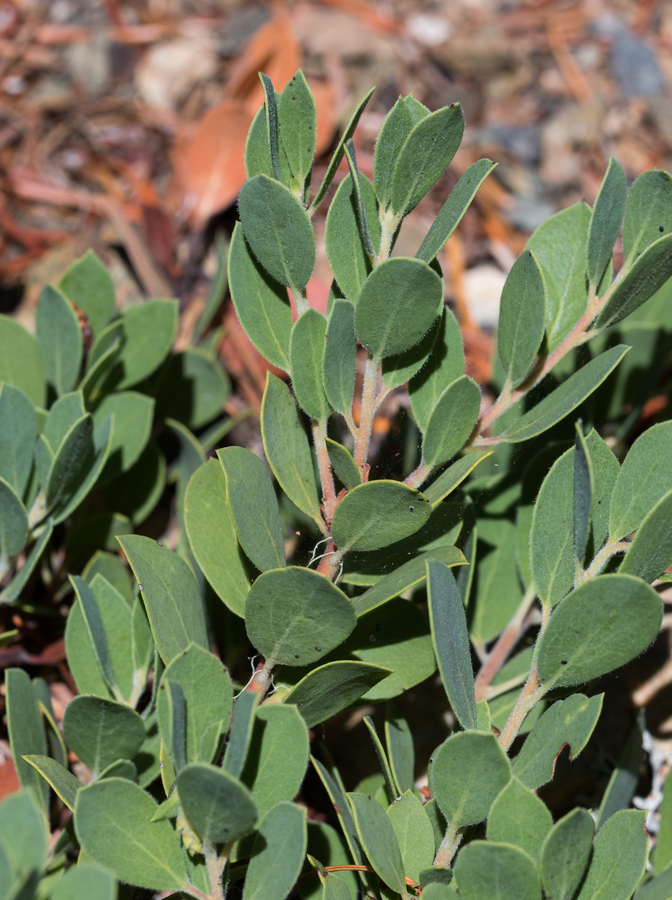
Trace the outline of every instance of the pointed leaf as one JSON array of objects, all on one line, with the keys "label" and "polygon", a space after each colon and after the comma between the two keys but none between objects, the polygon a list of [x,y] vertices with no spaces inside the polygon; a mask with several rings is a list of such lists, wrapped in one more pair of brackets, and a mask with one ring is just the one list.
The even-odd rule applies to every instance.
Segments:
[{"label": "pointed leaf", "polygon": [[372,272],[362,286],[355,306],[355,322],[357,334],[362,344],[375,356],[384,357],[401,353],[414,345],[426,334],[437,317],[442,299],[441,279],[426,263],[410,258],[396,257],[385,261]]},{"label": "pointed leaf", "polygon": [[462,375],[444,390],[430,415],[424,436],[422,453],[425,464],[433,467],[442,463],[455,456],[464,445],[471,434],[478,419],[481,400],[481,393],[477,383],[466,375]]},{"label": "pointed leaf", "polygon": [[89,471],[95,462],[94,425],[91,415],[87,414],[77,420],[67,432],[60,445],[55,450],[46,488],[46,503],[48,508],[54,507],[57,502],[64,503],[69,501],[83,480],[83,476]]},{"label": "pointed leaf", "polygon": [[299,875],[305,854],[307,841],[306,822],[306,811],[287,801],[278,804],[266,814],[259,827],[247,872],[243,894],[243,900],[285,900]]},{"label": "pointed leaf", "polygon": [[239,197],[239,212],[245,237],[254,254],[272,278],[295,291],[302,291],[308,282],[315,263],[315,240],[310,220],[300,201],[284,185],[260,173],[244,184]]},{"label": "pointed leaf", "polygon": [[600,831],[594,841],[592,858],[588,872],[577,896],[577,900],[629,900],[645,870],[648,847],[648,839],[644,828],[645,812],[636,810],[625,810],[615,814]]},{"label": "pointed leaf", "polygon": [[499,436],[502,441],[511,442],[525,441],[542,433],[558,422],[575,409],[602,383],[618,364],[630,347],[623,345],[617,345],[593,359],[576,372],[529,411],[520,417]]},{"label": "pointed leaf", "polygon": [[119,759],[131,759],[138,752],[146,737],[144,724],[138,713],[121,703],[89,695],[78,695],[67,705],[63,720],[64,736],[69,746],[85,764],[91,767],[97,775],[109,765]]},{"label": "pointed leaf", "polygon": [[287,83],[279,99],[278,110],[280,125],[280,136],[292,173],[302,186],[312,167],[316,144],[317,119],[315,100],[300,68]]},{"label": "pointed leaf", "polygon": [[569,448],[552,466],[541,486],[534,508],[529,539],[529,550],[532,578],[542,603],[553,605],[559,602],[573,586],[575,574],[575,561],[573,535],[574,507],[573,498],[575,448]]},{"label": "pointed leaf", "polygon": [[431,113],[428,108],[413,102],[414,98],[410,97],[400,97],[386,116],[376,141],[373,167],[376,195],[385,209],[389,204],[391,193],[394,168],[403,145],[416,123]]},{"label": "pointed leaf", "polygon": [[158,806],[154,799],[137,785],[124,779],[110,778],[92,784],[78,791],[75,807],[75,828],[79,842],[87,857],[110,871],[119,879],[153,890],[177,890],[186,885],[186,873],[178,838],[168,820],[150,821]]},{"label": "pointed leaf", "polygon": [[589,681],[624,665],[648,647],[658,633],[662,619],[662,604],[656,592],[643,582],[629,575],[605,575],[583,585],[566,598],[553,614],[538,646],[537,664],[540,680],[546,688],[574,685]]},{"label": "pointed leaf", "polygon": [[387,810],[387,815],[392,825],[402,857],[404,875],[419,883],[420,871],[431,866],[435,851],[433,828],[421,802],[410,790],[406,790],[401,797],[396,799]]},{"label": "pointed leaf", "polygon": [[454,868],[455,880],[459,886],[460,896],[465,900],[540,900],[541,890],[539,875],[531,857],[521,849],[510,844],[487,841],[473,841],[459,852]]},{"label": "pointed leaf", "polygon": [[414,789],[414,776],[415,760],[413,742],[413,737],[407,722],[399,714],[392,704],[388,702],[386,706],[385,729],[386,747],[393,778],[401,792]]},{"label": "pointed leaf", "polygon": [[555,900],[571,900],[583,876],[589,859],[594,833],[594,823],[589,813],[585,810],[577,808],[558,821],[547,835],[541,852],[540,871],[545,892]]},{"label": "pointed leaf", "polygon": [[249,450],[237,447],[230,447],[216,452],[226,474],[227,497],[241,546],[255,566],[262,571],[286,565],[282,528],[277,501],[269,473],[261,459]]},{"label": "pointed leaf", "polygon": [[443,684],[454,714],[464,729],[477,729],[477,720],[470,646],[464,605],[453,575],[445,565],[436,561],[426,561],[428,584],[428,601],[434,648]]},{"label": "pointed leaf", "polygon": [[324,390],[322,370],[322,364],[325,348],[325,334],[327,322],[324,316],[310,306],[306,311],[301,314],[293,326],[290,342],[290,362],[293,388],[298,402],[309,417],[318,420],[325,419],[331,411]]},{"label": "pointed leaf", "polygon": [[321,574],[301,567],[290,567],[264,572],[254,583],[247,596],[245,608],[245,625],[251,642],[267,660],[272,659],[275,663],[304,666],[316,661],[343,642],[354,629],[356,621],[354,610],[346,595]]},{"label": "pointed leaf", "polygon": [[21,389],[37,407],[44,407],[46,392],[46,383],[36,341],[18,322],[6,315],[0,315],[0,345],[4,349],[0,358],[0,382],[5,382]]},{"label": "pointed leaf", "polygon": [[444,307],[431,352],[427,361],[419,372],[413,376],[409,383],[409,396],[414,417],[421,431],[425,431],[431,414],[446,388],[457,379],[464,375],[464,352],[461,332],[455,317],[448,307]]},{"label": "pointed leaf", "polygon": [[47,284],[41,291],[37,307],[36,320],[36,340],[46,378],[54,387],[59,396],[73,389],[78,376],[82,360],[83,349],[82,334],[77,316],[70,303],[62,292]]},{"label": "pointed leaf", "polygon": [[662,233],[672,231],[672,220],[670,216],[670,205],[672,201],[672,177],[669,172],[661,169],[652,169],[639,176],[632,185],[627,200],[623,233],[623,252],[627,266],[660,237]]},{"label": "pointed leaf", "polygon": [[487,840],[492,841],[509,843],[525,851],[538,864],[545,838],[553,826],[553,820],[551,814],[543,802],[530,790],[514,777],[498,796],[490,811],[487,824]]},{"label": "pointed leaf", "polygon": [[73,811],[77,792],[82,786],[81,782],[63,766],[46,755],[24,755],[22,758],[33,767],[54,790],[58,796],[69,809]]},{"label": "pointed leaf", "polygon": [[261,427],[265,453],[270,466],[281,487],[298,508],[318,522],[322,521],[310,446],[293,397],[287,385],[271,373],[268,372],[261,413]]},{"label": "pointed leaf", "polygon": [[511,778],[511,768],[507,757],[494,735],[476,731],[464,731],[451,736],[435,751],[431,766],[430,788],[441,810],[453,829],[479,822],[486,818],[495,799]]},{"label": "pointed leaf", "polygon": [[341,482],[348,490],[352,490],[356,486],[361,483],[361,474],[350,452],[347,448],[333,440],[327,438],[326,443],[330,461],[335,474]]},{"label": "pointed leaf", "polygon": [[118,539],[142,590],[143,599],[156,645],[163,661],[166,665],[192,642],[204,648],[208,645],[203,608],[196,581],[186,562],[175,553],[147,538],[139,535],[130,535]]},{"label": "pointed leaf", "polygon": [[238,318],[246,333],[259,352],[270,362],[285,371],[289,371],[289,343],[292,326],[292,315],[286,288],[270,276],[256,260],[246,241],[240,224],[236,223],[231,241],[228,265],[228,275],[232,298]]},{"label": "pointed leaf", "polygon": [[672,275],[672,235],[666,234],[646,249],[635,261],[632,266],[618,282],[615,286],[595,323],[595,327],[602,328],[618,323],[637,309],[658,291]]},{"label": "pointed leaf", "polygon": [[415,125],[402,147],[395,165],[390,194],[390,206],[399,215],[407,215],[420,201],[443,173],[452,160],[460,144],[464,129],[464,117],[459,103],[455,103],[425,117]]},{"label": "pointed leaf", "polygon": [[353,304],[343,299],[336,299],[332,307],[328,319],[323,358],[323,382],[327,400],[336,411],[346,416],[351,415],[355,383],[355,376],[357,343],[355,331]]},{"label": "pointed leaf", "polygon": [[391,669],[352,660],[344,660],[331,662],[312,670],[295,685],[284,699],[284,703],[296,705],[307,726],[311,728],[354,704],[369,690],[392,673]]},{"label": "pointed leaf", "polygon": [[497,164],[490,160],[485,158],[474,162],[460,178],[436,217],[416,254],[416,258],[429,262],[436,257],[456,228],[486,177],[493,171]]},{"label": "pointed leaf", "polygon": [[434,508],[462,483],[474,469],[478,465],[494,452],[486,449],[474,451],[469,449],[462,458],[454,462],[422,492]]},{"label": "pointed leaf", "polygon": [[93,250],[88,250],[85,254],[70,265],[61,278],[58,286],[65,296],[86,313],[94,338],[107,325],[114,311],[115,297],[114,283],[107,269]]},{"label": "pointed leaf", "polygon": [[234,522],[227,500],[225,471],[218,460],[210,459],[199,467],[189,481],[185,495],[184,510],[185,526],[191,549],[198,564],[210,584],[220,598],[232,612],[238,616],[243,617],[245,598],[250,585],[239,544]]},{"label": "pointed leaf", "polygon": [[258,816],[256,804],[247,788],[229,774],[214,766],[203,763],[189,763],[177,776],[177,788],[182,806],[191,826],[195,829],[201,839],[218,843],[227,843],[242,837],[252,831]]},{"label": "pointed leaf", "polygon": [[525,250],[518,258],[511,269],[502,290],[497,337],[497,350],[507,382],[516,387],[522,382],[529,371],[538,351],[544,333],[546,313],[546,287],[539,263],[531,251]]},{"label": "pointed leaf", "polygon": [[406,891],[403,861],[392,824],[385,812],[378,802],[369,795],[361,793],[347,793],[348,798],[361,844],[375,872],[391,890],[403,895]]},{"label": "pointed leaf", "polygon": [[595,286],[599,283],[612,256],[613,247],[621,227],[626,204],[627,180],[623,168],[612,156],[592,210],[588,234],[586,272],[589,282]]},{"label": "pointed leaf", "polygon": [[332,536],[337,547],[342,550],[374,550],[409,536],[419,530],[429,519],[431,506],[423,495],[401,483],[382,480],[359,485],[347,494],[337,506],[332,523]]},{"label": "pointed leaf", "polygon": [[564,700],[558,700],[547,710],[539,718],[513,762],[513,773],[524,785],[533,790],[551,780],[556,759],[564,746],[568,745],[570,749],[570,758],[576,758],[586,745],[595,726],[601,710],[603,695],[598,695],[589,699],[581,694],[574,694]]},{"label": "pointed leaf", "polygon": [[[331,269],[340,289],[351,302],[355,301],[365,280],[372,270],[371,260],[362,241],[358,217],[357,196],[353,186],[354,182],[351,175],[347,175],[340,184],[329,207],[326,220],[324,238],[326,251]],[[373,187],[367,177],[360,174],[361,199],[371,240],[375,249],[380,246],[380,227],[376,197]]]},{"label": "pointed leaf", "polygon": [[228,741],[222,765],[223,769],[235,778],[239,778],[245,763],[252,735],[254,716],[260,697],[258,691],[244,690],[237,698],[235,703],[233,717],[228,737]]},{"label": "pointed leaf", "polygon": [[[80,604],[80,608],[84,621],[90,646],[93,651],[99,670],[108,688],[117,699],[121,699],[121,693],[117,681],[116,675],[112,665],[106,632],[97,599],[88,583],[78,576],[70,576],[70,580]],[[124,606],[122,613],[126,619],[126,624],[130,626],[130,612],[122,599]],[[125,754],[118,754],[119,758]]]},{"label": "pointed leaf", "polygon": [[353,860],[358,864],[362,864],[362,857],[355,823],[338,771],[334,766],[332,761],[329,768],[311,755],[311,760],[329,796],[340,824]]}]

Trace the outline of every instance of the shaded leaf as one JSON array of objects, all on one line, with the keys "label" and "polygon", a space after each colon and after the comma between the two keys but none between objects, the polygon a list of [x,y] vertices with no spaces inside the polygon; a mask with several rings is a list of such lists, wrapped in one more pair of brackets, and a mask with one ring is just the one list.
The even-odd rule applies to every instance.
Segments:
[{"label": "shaded leaf", "polygon": [[11,384],[5,382],[0,384],[0,476],[12,489],[19,498],[23,496],[30,476],[34,450],[38,432],[38,420],[33,404],[23,391]]},{"label": "shaded leaf", "polygon": [[575,464],[575,449],[571,448],[556,460],[542,484],[534,508],[529,536],[529,554],[532,578],[542,603],[553,605],[559,602],[574,585],[575,569],[574,543],[573,539],[574,503],[573,491]]},{"label": "shaded leaf", "polygon": [[645,812],[636,810],[623,810],[612,816],[595,838],[592,856],[588,872],[577,896],[578,900],[628,900],[639,882],[644,872],[648,848],[648,840],[644,827]]},{"label": "shaded leaf", "polygon": [[438,326],[429,357],[418,373],[413,376],[409,382],[409,396],[414,417],[421,431],[425,431],[431,415],[445,389],[457,379],[464,375],[464,354],[461,331],[455,317],[448,307],[445,307]]},{"label": "shaded leaf", "polygon": [[329,459],[335,474],[341,482],[349,491],[361,483],[361,474],[351,454],[346,447],[328,438],[327,437],[326,442]]},{"label": "shaded leaf", "polygon": [[387,815],[392,825],[401,854],[404,875],[419,883],[420,871],[430,866],[434,857],[435,846],[432,826],[420,800],[410,790],[406,791],[387,808]]},{"label": "shaded leaf", "polygon": [[307,727],[311,728],[352,705],[374,686],[392,673],[391,669],[351,660],[344,660],[331,662],[313,669],[298,682],[284,699],[284,703],[296,705],[306,723]]},{"label": "shaded leaf", "polygon": [[336,299],[329,314],[326,334],[322,367],[324,388],[327,400],[335,410],[346,416],[351,415],[355,384],[356,353],[357,345],[354,321],[354,306],[346,300]]},{"label": "shaded leaf", "polygon": [[243,900],[285,900],[292,888],[300,872],[306,850],[307,838],[305,809],[288,802],[280,802],[266,814],[259,827],[247,872],[243,894]]},{"label": "shaded leaf", "polygon": [[423,440],[422,451],[424,463],[432,467],[438,465],[455,456],[464,445],[471,434],[478,419],[481,399],[480,387],[466,375],[462,375],[445,389],[430,414]]},{"label": "shaded leaf", "polygon": [[290,342],[290,363],[293,389],[298,402],[309,417],[318,420],[324,420],[331,411],[325,393],[323,382],[322,365],[325,348],[325,334],[327,322],[324,316],[314,308],[310,307],[299,316],[293,327]]},{"label": "shaded leaf", "polygon": [[[356,300],[366,279],[372,270],[371,260],[363,243],[358,218],[357,197],[352,176],[348,174],[341,182],[330,204],[326,219],[324,238],[326,252],[333,275],[345,297],[352,302]],[[380,243],[380,226],[375,192],[368,178],[360,173],[359,181],[363,206],[370,236],[374,248],[378,248]]]},{"label": "shaded leaf", "polygon": [[544,889],[553,900],[571,900],[584,874],[590,855],[594,832],[594,821],[586,810],[576,808],[556,823],[547,835],[542,849],[540,863],[540,872]]},{"label": "shaded leaf", "polygon": [[618,323],[641,306],[659,290],[672,275],[672,235],[666,234],[648,247],[635,261],[632,266],[615,285],[605,305],[596,320],[595,327],[602,328]]},{"label": "shaded leaf", "polygon": [[487,822],[487,839],[491,841],[509,843],[525,851],[538,864],[544,842],[553,825],[553,820],[551,814],[543,802],[530,790],[514,777],[502,791],[493,804]]},{"label": "shaded leaf", "polygon": [[454,867],[455,879],[459,887],[460,895],[464,900],[539,900],[541,889],[539,875],[531,857],[521,849],[510,844],[487,841],[473,841],[461,850]]},{"label": "shaded leaf", "polygon": [[365,853],[377,874],[392,891],[403,894],[406,890],[403,861],[392,823],[379,803],[369,795],[354,792],[347,794],[359,838]]},{"label": "shaded leaf", "polygon": [[332,537],[337,547],[343,551],[356,550],[374,550],[409,536],[419,530],[428,521],[431,511],[430,503],[420,492],[398,482],[380,480],[359,485],[347,493],[337,506],[332,522]]},{"label": "shaded leaf", "polygon": [[46,806],[48,802],[49,788],[37,772],[23,757],[27,755],[38,755],[45,756],[47,752],[46,736],[36,694],[28,675],[23,669],[9,668],[5,672],[7,725],[14,763],[21,786],[26,789],[32,789],[36,798]]},{"label": "shaded leaf", "polygon": [[226,772],[217,767],[203,763],[190,763],[180,771],[177,777],[177,788],[182,806],[191,826],[196,830],[201,840],[225,843],[235,840],[251,832],[257,820],[257,807],[246,787]]},{"label": "shaded leaf", "polygon": [[69,746],[85,764],[90,766],[97,775],[109,765],[119,759],[130,759],[136,755],[145,740],[145,727],[140,715],[124,704],[94,696],[81,694],[74,698],[66,708],[63,719],[63,729],[65,738]]}]

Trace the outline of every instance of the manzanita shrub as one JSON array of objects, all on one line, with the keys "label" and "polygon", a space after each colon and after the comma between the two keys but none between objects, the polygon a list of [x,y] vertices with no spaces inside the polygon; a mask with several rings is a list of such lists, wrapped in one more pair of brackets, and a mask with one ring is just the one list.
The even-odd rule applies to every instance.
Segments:
[{"label": "manzanita shrub", "polygon": [[[672,895],[672,805],[661,831],[654,879],[648,881],[644,812],[628,809],[635,789],[629,761],[641,751],[641,733],[635,731],[597,811],[575,808],[556,822],[536,791],[552,779],[556,757],[566,744],[574,757],[587,745],[600,714],[603,696],[579,689],[630,661],[653,643],[662,622],[662,602],[651,584],[672,562],[672,422],[660,422],[631,440],[649,389],[637,372],[662,366],[660,289],[672,274],[672,181],[668,172],[648,171],[628,191],[623,168],[612,158],[593,208],[580,202],[545,222],[512,267],[503,290],[497,338],[496,399],[489,401],[466,373],[459,326],[445,303],[438,255],[494,164],[480,159],[460,178],[413,258],[391,255],[400,226],[451,163],[465,127],[459,104],[431,112],[412,97],[400,98],[384,121],[375,149],[373,184],[358,171],[352,135],[369,96],[356,109],[317,191],[310,196],[316,123],[314,99],[299,71],[279,95],[262,75],[266,99],[249,132],[245,159],[247,174],[229,254],[229,282],[238,317],[255,347],[292,382],[269,373],[260,417],[266,463],[248,449],[228,446],[200,465],[189,480],[180,510],[188,542],[178,554],[144,536],[125,534],[118,539],[137,579],[137,590],[113,585],[103,572],[71,579],[76,595],[66,635],[69,665],[81,693],[66,707],[64,741],[92,773],[85,786],[68,770],[66,748],[57,730],[43,731],[44,687],[17,669],[7,672],[8,728],[24,791],[0,806],[0,869],[13,897],[113,897],[109,872],[122,882],[177,897],[283,900],[289,895],[336,900],[422,897],[426,900],[598,900],[664,900]],[[365,718],[382,770],[365,791],[349,791],[323,745],[310,758],[310,730],[344,709],[386,701],[384,728]],[[413,734],[390,700],[435,674],[437,665],[454,718],[453,733],[430,755],[426,791],[415,787]],[[258,653],[253,677],[237,686],[216,654],[198,580],[201,572]],[[372,478],[372,424],[386,396],[407,383],[410,402],[395,478]],[[326,317],[309,305],[306,290],[317,253],[311,217],[324,199],[344,155],[350,170],[331,199],[324,239],[334,279]],[[333,824],[307,820],[306,807],[294,802],[311,762],[327,792]],[[46,835],[49,786],[74,815],[49,852]],[[623,224],[623,265],[614,277],[611,253]],[[358,343],[367,351],[363,379],[356,378]],[[79,848],[79,864],[60,879],[65,859]],[[51,413],[70,398],[71,377]],[[47,479],[46,517],[55,504]],[[99,356],[120,351],[111,339]]]}]

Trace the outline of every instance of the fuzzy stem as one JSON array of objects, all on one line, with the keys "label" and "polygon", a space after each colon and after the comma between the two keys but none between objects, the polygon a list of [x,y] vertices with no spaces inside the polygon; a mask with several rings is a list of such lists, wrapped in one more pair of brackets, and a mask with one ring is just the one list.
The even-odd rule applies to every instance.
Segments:
[{"label": "fuzzy stem", "polygon": [[309,304],[307,298],[307,294],[305,288],[303,290],[299,290],[292,287],[292,294],[296,304],[297,312],[299,316],[309,308]]},{"label": "fuzzy stem", "polygon": [[504,750],[508,751],[527,715],[546,692],[546,688],[540,685],[536,664],[532,669],[517,701],[499,737],[500,744]]},{"label": "fuzzy stem", "polygon": [[342,558],[342,554],[336,550],[332,539],[327,546],[327,550],[320,561],[316,571],[324,575],[333,581],[339,571]]},{"label": "fuzzy stem", "polygon": [[425,463],[423,459],[418,466],[404,481],[405,484],[412,488],[417,489],[430,475],[433,467]]},{"label": "fuzzy stem", "polygon": [[453,858],[462,840],[464,832],[464,827],[455,828],[452,824],[449,824],[439,850],[435,857],[433,865],[444,867],[450,866]]},{"label": "fuzzy stem", "polygon": [[367,480],[366,466],[374,415],[376,407],[375,402],[375,392],[380,366],[380,357],[370,355],[367,359],[362,390],[362,395],[359,430],[354,455],[354,460],[358,467],[363,482]]},{"label": "fuzzy stem", "polygon": [[483,699],[492,679],[502,667],[527,626],[528,615],[532,604],[536,596],[535,588],[531,586],[525,593],[518,608],[509,623],[501,634],[484,661],[475,680],[475,693],[477,701]]},{"label": "fuzzy stem", "polygon": [[381,228],[380,247],[378,255],[372,261],[374,269],[390,257],[392,241],[399,225],[401,217],[396,214],[389,208],[386,212],[381,215]]},{"label": "fuzzy stem", "polygon": [[331,465],[326,443],[326,420],[312,420],[313,437],[317,456],[322,491],[324,515],[328,526],[330,525],[336,506],[336,493]]},{"label": "fuzzy stem", "polygon": [[598,575],[600,571],[612,556],[622,552],[627,552],[631,545],[629,542],[622,541],[620,542],[615,542],[606,546],[596,554],[590,566],[584,571],[581,583],[591,580]]},{"label": "fuzzy stem", "polygon": [[258,666],[252,679],[245,689],[257,692],[263,697],[270,685],[272,676],[276,663],[274,659],[270,658]]},{"label": "fuzzy stem", "polygon": [[218,855],[214,844],[210,841],[203,841],[203,850],[206,862],[211,891],[210,896],[211,900],[224,900],[225,894],[225,886],[222,885],[222,875],[224,871],[232,843],[226,845],[221,855]]}]

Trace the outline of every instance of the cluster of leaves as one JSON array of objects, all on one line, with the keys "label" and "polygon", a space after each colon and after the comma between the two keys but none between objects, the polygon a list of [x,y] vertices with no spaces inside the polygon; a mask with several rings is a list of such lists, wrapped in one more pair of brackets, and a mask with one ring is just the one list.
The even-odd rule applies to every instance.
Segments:
[{"label": "cluster of leaves", "polygon": [[[296,890],[306,899],[407,898],[421,890],[423,900],[594,900],[668,900],[672,895],[672,835],[660,839],[655,878],[647,882],[644,813],[631,810],[633,758],[641,753],[641,732],[635,732],[595,815],[578,807],[556,822],[535,790],[549,781],[563,745],[575,756],[587,745],[601,712],[602,698],[572,691],[634,659],[657,637],[663,606],[651,584],[672,562],[672,422],[660,422],[634,441],[622,464],[597,429],[608,421],[620,450],[645,399],[632,376],[652,359],[661,320],[656,293],[672,275],[672,180],[666,172],[646,172],[627,193],[624,172],[612,159],[593,209],[578,203],[538,229],[508,275],[502,298],[497,340],[499,397],[483,412],[480,388],[466,375],[459,327],[444,302],[438,254],[494,164],[481,159],[461,177],[413,258],[390,256],[402,222],[445,170],[462,140],[463,118],[458,104],[432,113],[411,97],[399,99],[384,122],[376,147],[373,184],[358,171],[351,137],[368,97],[358,107],[311,202],[309,184],[315,145],[315,105],[300,71],[280,95],[262,75],[266,99],[250,130],[246,151],[247,174],[229,256],[229,281],[238,317],[253,343],[293,384],[269,373],[260,418],[267,466],[250,450],[229,446],[195,468],[180,505],[188,545],[176,554],[146,537],[127,534],[118,539],[138,581],[135,591],[122,564],[92,567],[71,581],[76,595],[65,636],[70,667],[81,693],[66,707],[64,740],[93,773],[85,787],[71,774],[42,683],[10,669],[7,680],[8,729],[21,780],[26,823],[49,804],[48,784],[74,815],[49,857],[14,858],[0,807],[0,861],[21,891],[41,877],[54,880],[54,897],[67,853],[79,848],[78,873],[94,863],[130,885],[217,900],[243,881],[242,900],[283,900]],[[310,728],[353,706],[386,701],[383,739],[365,718],[382,772],[350,793],[326,751],[311,759],[341,828],[306,820],[306,808],[294,802],[310,761]],[[454,730],[429,758],[427,798],[414,784],[415,757],[411,730],[389,701],[432,675],[438,667],[455,719]],[[369,480],[372,419],[389,392],[407,383],[413,420],[405,480]],[[198,582],[202,573],[263,659],[237,695],[227,669],[209,649],[213,629]],[[334,278],[327,317],[310,307],[305,291],[316,257],[311,215],[323,199],[344,154],[350,171],[333,196],[324,239]],[[641,351],[630,368],[621,320],[640,312]],[[285,540],[288,516],[308,533],[313,554]],[[367,351],[357,423],[354,411],[358,343]],[[624,217],[624,264],[614,279],[611,254]],[[543,433],[548,444],[539,455],[528,441]],[[621,361],[627,377],[604,382]],[[591,428],[566,420],[579,411]],[[662,833],[672,832],[672,808]]]}]

